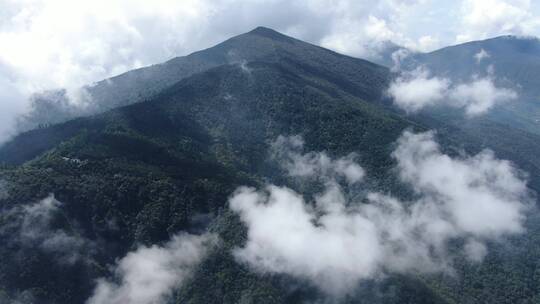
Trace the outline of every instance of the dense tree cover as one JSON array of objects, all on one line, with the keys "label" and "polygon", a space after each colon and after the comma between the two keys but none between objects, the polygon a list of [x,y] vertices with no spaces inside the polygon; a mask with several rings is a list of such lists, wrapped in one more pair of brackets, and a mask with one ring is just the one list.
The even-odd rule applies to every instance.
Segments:
[{"label": "dense tree cover", "polygon": [[[219,234],[221,242],[202,263],[190,280],[176,290],[172,301],[179,303],[292,303],[318,301],[323,295],[315,287],[291,277],[259,273],[237,262],[229,250],[246,242],[246,231],[237,216],[228,211],[227,199],[239,185],[261,186],[269,182],[309,191],[310,187],[286,177],[268,155],[270,143],[280,135],[303,135],[309,151],[326,151],[331,155],[344,155],[356,151],[373,187],[405,198],[409,193],[392,172],[394,162],[390,155],[394,148],[394,142],[406,128],[420,131],[437,128],[446,153],[457,154],[465,150],[473,153],[490,146],[500,156],[514,160],[530,173],[531,185],[538,189],[540,165],[535,157],[540,151],[540,142],[535,135],[487,122],[484,129],[460,127],[441,116],[406,116],[379,99],[387,80],[383,68],[308,45],[262,30],[257,39],[270,39],[284,44],[269,53],[266,44],[257,44],[271,60],[255,60],[244,66],[236,64],[223,65],[184,79],[145,101],[90,117],[73,120],[22,134],[0,149],[0,180],[7,195],[0,195],[0,239],[4,245],[0,248],[0,299],[34,297],[45,303],[83,303],[91,294],[96,278],[112,275],[107,267],[140,244],[160,244],[181,231],[199,232],[208,230]],[[464,260],[456,261],[456,277],[443,276],[393,275],[378,282],[363,282],[358,289],[339,301],[346,303],[535,303],[540,295],[539,219],[530,217],[528,225],[529,232],[509,243],[494,243],[485,263],[474,266]],[[85,241],[79,248],[84,256],[69,263],[61,253],[18,241],[18,226],[12,225],[14,213],[8,211],[37,202],[51,193],[62,203],[54,228]],[[209,55],[215,59],[223,50],[218,49]],[[241,40],[234,45],[254,42]],[[522,143],[509,144],[511,138]],[[305,56],[298,56],[298,48]]]}]

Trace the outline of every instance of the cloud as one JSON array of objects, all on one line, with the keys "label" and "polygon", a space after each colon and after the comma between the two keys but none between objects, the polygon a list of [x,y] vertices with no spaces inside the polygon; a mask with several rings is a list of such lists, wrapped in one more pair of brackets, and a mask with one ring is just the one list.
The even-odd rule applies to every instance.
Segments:
[{"label": "cloud", "polygon": [[[405,132],[398,140],[396,149],[393,153],[401,180],[412,187],[418,197],[412,201],[403,201],[388,195],[369,191],[363,201],[352,199],[336,180],[327,180],[325,189],[314,197],[314,202],[306,202],[302,194],[286,187],[268,186],[263,190],[245,187],[239,188],[230,199],[230,209],[237,213],[248,228],[247,244],[234,252],[237,259],[252,266],[256,271],[287,274],[309,281],[331,295],[338,296],[351,291],[360,280],[380,278],[389,273],[422,272],[452,272],[452,261],[456,257],[449,248],[450,241],[463,241],[461,254],[473,262],[480,262],[487,253],[486,241],[522,232],[525,213],[531,201],[524,178],[509,162],[496,159],[490,150],[473,156],[451,157],[441,152],[431,132],[416,134]],[[294,175],[295,169],[286,161],[284,165]],[[326,172],[321,168],[310,172]]]},{"label": "cloud", "polygon": [[18,206],[3,212],[0,216],[5,219],[7,224],[0,228],[0,235],[6,234],[6,238],[23,246],[29,248],[38,248],[43,251],[48,253],[55,254],[57,263],[72,264],[78,261],[86,259],[90,253],[94,250],[94,244],[89,240],[76,234],[75,231],[66,231],[64,227],[60,227],[55,224],[61,214],[61,204],[52,194],[37,203],[22,206]]},{"label": "cloud", "polygon": [[431,77],[427,69],[419,68],[409,73],[405,73],[390,84],[387,92],[394,100],[397,105],[409,112],[415,112],[425,107],[439,103],[446,97],[451,81],[445,78]]},{"label": "cloud", "polygon": [[483,60],[491,57],[489,53],[483,49],[482,48],[479,52],[474,55],[474,57],[476,61],[478,64]]},{"label": "cloud", "polygon": [[117,262],[114,270],[115,280],[100,278],[93,294],[86,304],[121,304],[125,303],[136,304],[154,304],[165,303],[172,291],[183,283],[189,276],[197,264],[204,258],[209,246],[216,243],[216,236],[209,234],[198,236],[186,234],[180,234],[175,236],[163,246],[154,245],[150,247],[142,246],[128,254]]},{"label": "cloud", "polygon": [[211,12],[210,1],[177,1],[162,0],[149,2],[145,1],[106,1],[102,0],[87,2],[60,0],[37,0],[15,1],[10,0],[1,2],[0,42],[3,46],[0,51],[0,107],[3,111],[0,126],[0,142],[6,140],[13,132],[16,117],[31,109],[31,95],[46,90],[66,88],[69,103],[81,103],[79,87],[135,68],[160,62],[203,46],[217,37],[211,35],[203,42],[196,28],[203,27],[208,20],[206,14]]},{"label": "cloud", "polygon": [[343,53],[371,59],[378,59],[388,41],[415,51],[431,51],[441,45],[439,39],[431,35],[424,35],[417,37],[408,36],[403,27],[410,10],[414,10],[422,1],[402,1],[398,5],[397,1],[381,1],[376,4],[372,2],[354,2],[342,1],[339,6],[333,8],[336,20],[330,24],[332,28],[330,32],[321,38],[319,44],[327,48]]},{"label": "cloud", "polygon": [[461,5],[462,17],[461,33],[457,36],[457,42],[463,42],[478,39],[483,39],[504,34],[529,35],[536,33],[540,24],[540,18],[532,12],[531,0],[464,0]]},{"label": "cloud", "polygon": [[[251,265],[257,270],[267,272],[284,273],[311,280],[322,289],[331,293],[340,293],[352,288],[357,280],[372,276],[377,269],[381,249],[378,243],[375,228],[369,220],[351,213],[351,216],[344,212],[339,191],[328,192],[325,197],[329,199],[334,194],[337,200],[327,205],[317,206],[325,215],[318,217],[316,211],[304,202],[302,197],[291,189],[270,186],[264,191],[257,191],[252,188],[240,188],[230,200],[230,206],[233,211],[238,212],[249,229],[247,245],[234,253],[238,259]],[[339,210],[331,210],[332,206]],[[326,207],[330,210],[322,209]]]},{"label": "cloud", "polygon": [[482,243],[475,240],[470,240],[465,244],[464,249],[467,257],[470,261],[477,262],[481,262],[487,254],[487,249],[486,245]]},{"label": "cloud", "polygon": [[438,38],[429,35],[425,35],[425,36],[420,37],[418,41],[418,45],[417,50],[420,51],[424,52],[428,52],[437,48],[440,44]]},{"label": "cloud", "polygon": [[290,176],[297,177],[312,177],[321,178],[326,181],[335,179],[339,177],[344,177],[348,183],[352,184],[360,181],[364,177],[365,173],[362,167],[355,162],[357,155],[353,153],[336,160],[331,159],[326,153],[321,152],[317,153],[313,152],[304,154],[301,153],[304,146],[304,140],[299,136],[295,136],[289,137],[279,136],[276,141],[272,143],[272,156],[285,167]]},{"label": "cloud", "polygon": [[28,110],[26,101],[26,97],[24,94],[13,80],[13,72],[6,68],[4,68],[0,60],[0,143],[1,143],[10,137],[15,131],[14,127],[15,127],[16,118]]},{"label": "cloud", "polygon": [[393,63],[391,70],[392,72],[396,73],[401,71],[401,66],[403,61],[411,55],[411,53],[408,49],[401,48],[391,53],[392,65]]},{"label": "cloud", "polygon": [[420,67],[415,70],[410,72],[404,72],[393,81],[389,86],[387,93],[394,101],[396,105],[408,112],[417,112],[426,107],[437,105],[444,105],[464,109],[467,116],[472,117],[485,113],[496,105],[517,99],[518,95],[514,90],[507,88],[498,88],[491,76],[483,78],[475,77],[468,83],[453,83],[449,79],[436,76],[431,76],[425,68]]},{"label": "cloud", "polygon": [[518,95],[515,91],[507,88],[498,88],[490,78],[481,78],[473,80],[471,83],[457,85],[449,94],[450,99],[454,101],[454,106],[462,107],[465,108],[466,114],[469,116],[475,116],[484,113],[497,104],[517,99]]},{"label": "cloud", "polygon": [[493,237],[508,233],[517,233],[522,231],[523,212],[526,206],[523,202],[528,202],[528,193],[525,181],[521,175],[510,162],[496,159],[492,151],[486,150],[474,156],[459,158],[453,158],[441,153],[432,132],[416,134],[406,131],[398,141],[398,146],[392,155],[398,162],[397,168],[401,179],[412,186],[418,193],[422,194],[434,202],[442,202],[442,211],[448,215],[458,231],[478,237]]}]

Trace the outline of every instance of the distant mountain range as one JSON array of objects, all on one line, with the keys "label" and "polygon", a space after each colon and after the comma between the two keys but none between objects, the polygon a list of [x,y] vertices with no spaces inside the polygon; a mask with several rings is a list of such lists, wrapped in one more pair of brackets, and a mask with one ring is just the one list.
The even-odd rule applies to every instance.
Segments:
[{"label": "distant mountain range", "polygon": [[[358,153],[370,178],[367,182],[381,192],[409,199],[411,193],[395,177],[395,161],[391,156],[396,140],[404,130],[437,130],[442,148],[451,155],[477,152],[485,148],[493,149],[498,157],[509,159],[528,172],[531,190],[540,191],[540,130],[534,130],[534,110],[502,108],[499,113],[468,121],[457,113],[437,110],[410,115],[395,107],[384,92],[395,76],[387,67],[344,55],[289,37],[267,28],[260,27],[210,48],[157,65],[128,72],[88,87],[92,102],[82,113],[62,102],[62,91],[49,99],[42,97],[42,104],[49,112],[38,110],[29,114],[27,121],[41,126],[22,133],[0,148],[0,186],[6,194],[0,195],[0,210],[7,210],[37,202],[52,193],[61,204],[61,214],[54,222],[54,230],[86,240],[92,250],[79,250],[73,263],[58,262],[60,254],[38,245],[19,243],[12,213],[0,213],[0,277],[0,303],[36,298],[42,303],[84,303],[91,295],[97,278],[112,276],[107,266],[141,244],[163,243],[176,233],[208,230],[218,234],[223,243],[202,262],[190,281],[176,289],[170,303],[305,303],[318,301],[322,293],[305,282],[283,275],[260,274],[235,261],[229,250],[246,242],[246,228],[227,207],[227,198],[240,185],[263,186],[269,182],[288,185],[292,182],[268,159],[269,144],[280,135],[302,135],[309,150],[327,152],[330,156]],[[390,275],[377,282],[367,282],[356,291],[339,300],[344,303],[536,303],[540,297],[540,219],[533,216],[527,223],[528,233],[503,244],[492,243],[485,263],[473,266],[459,260],[455,265],[457,276]],[[439,74],[454,78],[467,77],[494,64],[497,77],[521,83],[523,103],[535,109],[537,59],[540,54],[537,40],[503,37],[443,49],[429,54],[414,54],[405,65],[412,68],[420,62]],[[490,55],[477,64],[474,56],[483,49]],[[513,125],[519,114],[528,120],[521,125]]]}]

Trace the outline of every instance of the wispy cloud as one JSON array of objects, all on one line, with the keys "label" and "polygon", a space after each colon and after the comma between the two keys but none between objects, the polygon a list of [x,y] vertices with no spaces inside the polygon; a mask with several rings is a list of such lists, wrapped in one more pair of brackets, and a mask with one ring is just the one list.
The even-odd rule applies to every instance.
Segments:
[{"label": "wispy cloud", "polygon": [[488,52],[483,49],[482,48],[479,52],[474,55],[474,57],[476,61],[478,64],[484,60],[490,58],[491,56]]},{"label": "wispy cloud", "polygon": [[325,152],[314,152],[303,154],[301,153],[304,145],[303,139],[299,136],[293,136],[289,137],[279,136],[275,142],[273,142],[271,151],[274,159],[280,162],[290,175],[294,177],[314,177],[328,181],[343,177],[351,184],[358,182],[364,177],[365,173],[362,167],[355,162],[357,155],[353,153],[333,161]]},{"label": "wispy cloud", "polygon": [[77,234],[76,230],[72,226],[70,231],[66,231],[66,227],[57,226],[55,222],[61,215],[61,204],[52,194],[44,199],[34,204],[17,206],[4,212],[0,215],[6,222],[0,229],[0,234],[4,235],[5,239],[11,242],[16,242],[24,247],[32,248],[36,248],[55,255],[57,262],[71,264],[81,260],[86,260],[91,254],[95,246],[93,242]]}]

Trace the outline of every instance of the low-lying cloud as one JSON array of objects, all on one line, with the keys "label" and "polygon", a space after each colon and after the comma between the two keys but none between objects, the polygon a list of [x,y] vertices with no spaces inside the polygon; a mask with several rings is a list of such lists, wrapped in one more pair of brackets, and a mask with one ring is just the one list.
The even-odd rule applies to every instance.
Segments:
[{"label": "low-lying cloud", "polygon": [[388,90],[388,94],[392,97],[395,103],[400,107],[409,112],[415,112],[427,106],[433,105],[442,101],[446,96],[451,82],[448,79],[436,77],[431,77],[428,71],[424,69],[418,69],[412,72],[407,73],[399,77],[393,82],[391,84]]},{"label": "low-lying cloud", "polygon": [[476,59],[477,64],[481,63],[484,59],[487,59],[491,57],[491,56],[488,52],[483,49],[482,48],[479,52],[474,55],[475,61]]},{"label": "low-lying cloud", "polygon": [[410,186],[429,203],[433,202],[443,208],[441,216],[447,216],[453,223],[458,232],[477,237],[495,237],[508,233],[517,233],[522,231],[522,222],[529,193],[523,175],[508,161],[497,159],[492,151],[486,150],[474,156],[454,158],[440,152],[438,145],[434,140],[434,134],[430,132],[418,134],[406,132],[398,140],[398,146],[392,155],[396,160],[400,178]]},{"label": "low-lying cloud", "polygon": [[483,114],[498,104],[517,99],[518,95],[513,89],[497,87],[491,75],[484,78],[476,77],[467,83],[453,83],[450,79],[431,75],[425,68],[420,67],[413,71],[409,72],[404,72],[391,83],[386,93],[394,100],[394,102],[397,106],[408,112],[413,113],[430,106],[439,105],[444,105],[456,108],[460,108],[464,110],[467,116],[472,117]]},{"label": "low-lying cloud", "polygon": [[179,287],[191,274],[194,269],[204,257],[210,245],[215,244],[217,240],[215,235],[209,234],[198,236],[186,234],[180,234],[175,236],[163,246],[154,245],[150,247],[142,246],[120,259],[114,269],[115,280],[99,279],[93,295],[86,304],[154,304],[165,303],[175,288]]},{"label": "low-lying cloud", "polygon": [[[284,152],[292,145],[289,160],[283,164],[290,174],[299,178],[324,176],[326,188],[314,197],[314,202],[307,202],[303,195],[289,188],[270,185],[261,190],[245,187],[239,188],[230,199],[230,208],[237,213],[248,228],[248,240],[244,247],[237,248],[234,253],[237,259],[262,272],[281,273],[310,281],[329,294],[338,295],[351,291],[360,280],[380,278],[389,273],[419,272],[423,273],[452,272],[452,262],[456,255],[463,255],[472,262],[480,262],[487,253],[486,241],[499,239],[523,231],[523,222],[530,200],[524,177],[510,162],[498,159],[488,150],[473,156],[451,157],[441,152],[432,132],[416,134],[406,131],[397,141],[397,147],[392,155],[396,161],[400,179],[414,190],[415,200],[403,201],[390,195],[371,191],[360,201],[349,196],[350,184],[343,184],[328,174],[327,165],[338,161],[330,159],[321,162],[317,153],[300,154],[301,142],[298,138],[280,138],[275,144]],[[452,241],[462,244],[455,247],[448,245]],[[309,163],[308,170],[296,170],[305,167]],[[358,178],[353,184],[362,181]]]},{"label": "low-lying cloud", "polygon": [[299,136],[293,136],[289,137],[279,136],[276,141],[272,144],[272,155],[274,159],[278,160],[291,176],[296,177],[314,177],[321,178],[327,181],[336,179],[343,176],[350,184],[358,182],[364,177],[365,173],[362,167],[355,162],[357,155],[353,153],[341,158],[334,160],[323,152],[312,152],[304,154],[301,153],[304,145],[303,139]]},{"label": "low-lying cloud", "polygon": [[449,94],[450,100],[454,102],[453,105],[455,106],[464,108],[467,115],[470,116],[475,116],[486,112],[494,106],[501,103],[517,99],[518,95],[515,91],[507,88],[498,88],[490,78],[482,78],[474,80],[470,83],[462,84],[457,85]]},{"label": "low-lying cloud", "polygon": [[33,204],[15,207],[0,214],[0,218],[5,224],[0,229],[0,237],[11,242],[16,242],[25,248],[35,248],[51,254],[54,254],[58,263],[72,264],[78,261],[86,259],[89,253],[94,250],[94,244],[89,240],[77,234],[74,227],[69,227],[70,231],[66,230],[66,227],[57,226],[55,222],[61,214],[61,204],[52,194],[42,200]]}]

